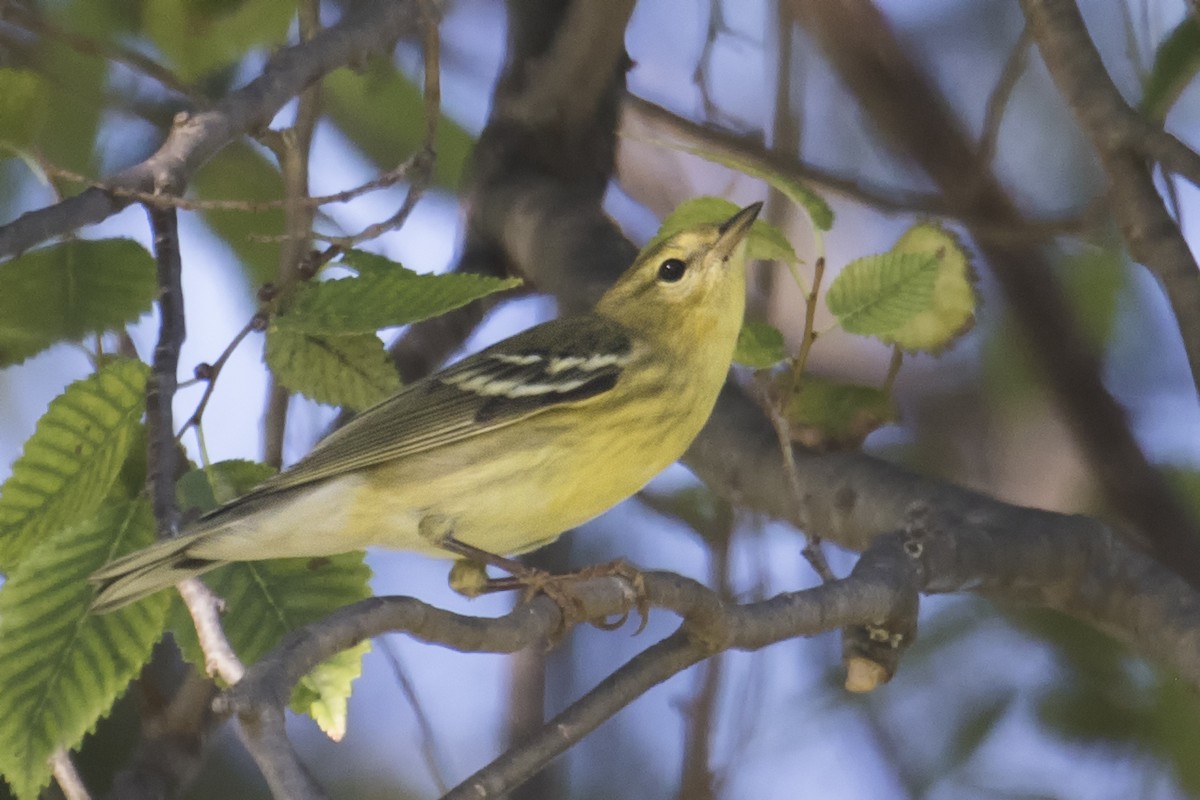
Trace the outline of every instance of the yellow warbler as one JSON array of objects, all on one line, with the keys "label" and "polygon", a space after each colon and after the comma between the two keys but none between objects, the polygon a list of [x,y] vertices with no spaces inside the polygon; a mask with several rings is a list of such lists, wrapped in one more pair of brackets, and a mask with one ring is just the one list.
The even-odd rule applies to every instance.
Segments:
[{"label": "yellow warbler", "polygon": [[503,556],[533,550],[633,494],[683,453],[708,418],[729,368],[744,311],[744,240],[762,205],[756,202],[720,225],[701,225],[676,233],[642,253],[589,313],[537,325],[408,386],[325,438],[302,460],[245,495],[202,516],[182,534],[105,565],[91,577],[99,586],[92,610],[107,612],[227,562],[288,557],[320,557],[378,545],[445,556],[463,555],[465,547]]}]

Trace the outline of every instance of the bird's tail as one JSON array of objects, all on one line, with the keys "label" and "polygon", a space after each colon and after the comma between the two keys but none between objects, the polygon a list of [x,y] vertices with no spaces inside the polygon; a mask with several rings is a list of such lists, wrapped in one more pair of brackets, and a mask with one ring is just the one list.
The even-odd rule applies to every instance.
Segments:
[{"label": "bird's tail", "polygon": [[88,579],[99,587],[91,607],[92,613],[108,613],[173,585],[184,579],[198,575],[222,565],[223,561],[199,558],[189,555],[188,550],[200,537],[208,535],[211,531],[201,531],[162,541],[152,546],[111,562],[92,574]]}]

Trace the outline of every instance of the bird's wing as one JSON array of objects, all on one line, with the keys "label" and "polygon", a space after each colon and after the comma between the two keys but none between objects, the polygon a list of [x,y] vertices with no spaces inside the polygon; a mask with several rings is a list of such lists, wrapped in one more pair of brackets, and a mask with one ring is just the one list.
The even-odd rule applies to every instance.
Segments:
[{"label": "bird's wing", "polygon": [[[254,498],[451,444],[516,422],[550,408],[594,397],[614,388],[633,352],[633,341],[624,327],[602,316],[591,314],[546,322],[473,355],[440,372],[412,384],[361,414],[317,444],[305,458],[232,503]],[[227,505],[209,514],[213,515],[230,509]]]}]

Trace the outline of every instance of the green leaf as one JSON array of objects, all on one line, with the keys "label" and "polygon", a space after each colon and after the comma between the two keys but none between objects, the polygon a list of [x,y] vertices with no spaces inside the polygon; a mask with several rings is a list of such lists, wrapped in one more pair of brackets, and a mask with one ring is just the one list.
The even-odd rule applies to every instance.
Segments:
[{"label": "green leaf", "polygon": [[52,401],[0,491],[0,570],[10,571],[32,545],[50,535],[55,530],[93,516],[122,471],[131,442],[136,439],[143,410],[147,366],[135,360],[117,360],[106,365],[92,376],[74,383]]},{"label": "green leaf", "polygon": [[1184,19],[1158,47],[1152,69],[1146,79],[1140,109],[1148,118],[1162,122],[1184,89],[1200,69],[1200,23],[1194,15],[1188,14]]},{"label": "green leaf", "polygon": [[[326,76],[324,99],[330,115],[358,148],[381,169],[390,170],[409,154],[422,147],[425,135],[424,102],[421,90],[399,71],[391,59],[371,56],[361,74],[347,70],[338,70]],[[474,146],[473,136],[451,119],[442,113],[435,141],[434,181],[439,186],[454,191],[460,188],[466,163]]]},{"label": "green leaf", "polygon": [[933,256],[890,252],[863,257],[850,262],[830,284],[826,297],[827,306],[847,332],[884,338],[889,336],[931,305],[938,272],[938,262]]},{"label": "green leaf", "polygon": [[417,274],[398,266],[387,273],[373,271],[361,277],[307,283],[299,286],[290,307],[273,322],[280,331],[333,335],[374,332],[379,329],[412,323],[445,313],[487,295],[519,286],[520,279],[502,279],[486,276],[458,273],[433,275]]},{"label": "green leaf", "polygon": [[793,438],[813,449],[850,449],[859,446],[869,433],[898,419],[898,410],[892,398],[884,391],[874,387],[839,383],[811,375],[805,375],[788,400],[785,410]]},{"label": "green leaf", "polygon": [[287,32],[295,13],[294,5],[269,0],[146,0],[142,14],[144,32],[167,57],[176,73],[185,80],[194,80],[217,68],[238,63],[250,49],[259,46],[281,47],[286,44]]},{"label": "green leaf", "polygon": [[352,334],[337,336],[319,336],[281,329],[273,325],[268,331],[266,347],[266,361],[277,379],[290,390],[301,393],[317,402],[363,410],[386,398],[400,387],[399,377],[378,337],[373,334]]},{"label": "green leaf", "polygon": [[[327,559],[291,559],[261,562],[246,562],[229,565],[203,578],[229,605],[231,612],[226,618],[225,631],[235,650],[244,661],[253,662],[271,649],[287,631],[370,595],[368,584],[370,573],[358,552]],[[361,673],[361,660],[370,647],[365,642],[322,663],[298,683],[291,703],[296,711],[310,714],[331,738],[338,740],[345,731],[346,707],[351,682]],[[206,512],[247,492],[276,473],[269,465],[234,459],[187,472],[176,485],[181,508]],[[178,603],[171,624],[186,657],[202,669],[204,660],[187,612]]]},{"label": "green leaf", "polygon": [[78,340],[87,334],[116,328],[133,321],[150,308],[156,289],[154,259],[138,243],[128,239],[75,240],[33,251],[0,266],[0,366],[18,363],[56,342]]},{"label": "green leaf", "polygon": [[677,147],[682,151],[687,152],[713,162],[718,163],[752,177],[767,181],[773,187],[806,211],[815,227],[822,231],[828,231],[832,227],[834,216],[832,210],[820,195],[813,191],[803,182],[790,176],[775,171],[768,166],[764,166],[747,159],[742,159],[700,148],[686,147]]},{"label": "green leaf", "polygon": [[18,798],[34,798],[50,778],[49,757],[57,747],[76,748],[148,660],[154,644],[162,635],[169,599],[165,593],[150,597],[110,614],[98,616],[88,613],[94,592],[86,578],[96,569],[116,557],[153,543],[155,526],[146,500],[110,503],[94,518],[58,531],[38,544],[9,576],[0,591],[0,684],[6,688],[0,694],[0,769]]},{"label": "green leaf", "polygon": [[[664,220],[659,230],[642,251],[648,251],[676,233],[700,225],[711,224],[718,225],[726,221],[740,210],[736,204],[722,198],[710,196],[701,196],[684,201]],[[753,223],[747,239],[747,259],[775,260],[797,263],[798,259],[789,242],[779,229],[760,219]]]},{"label": "green leaf", "polygon": [[37,140],[49,114],[49,87],[44,79],[36,73],[27,70],[0,68],[0,153],[5,146],[17,151],[26,150]]},{"label": "green leaf", "polygon": [[213,463],[206,468],[194,469],[184,474],[176,484],[178,502],[181,510],[185,512],[194,509],[200,512],[207,512],[246,493],[275,474],[276,470],[268,465],[252,461],[235,459]]},{"label": "green leaf", "polygon": [[978,300],[974,286],[977,279],[968,253],[954,234],[934,223],[921,223],[909,229],[892,248],[892,253],[919,255],[934,258],[937,270],[931,303],[903,325],[895,329],[885,340],[908,350],[922,350],[938,354],[973,326]]},{"label": "green leaf", "polygon": [[786,359],[788,355],[782,333],[772,325],[760,322],[746,321],[740,330],[733,359],[735,363],[755,369],[763,369],[771,367]]},{"label": "green leaf", "polygon": [[334,741],[341,741],[346,731],[348,704],[352,682],[362,674],[362,658],[371,650],[371,641],[363,641],[351,648],[341,652],[319,665],[296,685],[291,701],[291,708],[298,713],[305,713],[311,716],[325,734]]},{"label": "green leaf", "polygon": [[[191,185],[199,200],[244,201],[251,204],[278,200],[283,194],[282,178],[277,167],[248,143],[239,141],[224,148],[199,170]],[[252,211],[206,209],[200,212],[202,218],[234,251],[252,283],[257,286],[275,279],[278,272],[279,244],[262,238],[284,233],[284,214],[280,207],[262,207]]]}]

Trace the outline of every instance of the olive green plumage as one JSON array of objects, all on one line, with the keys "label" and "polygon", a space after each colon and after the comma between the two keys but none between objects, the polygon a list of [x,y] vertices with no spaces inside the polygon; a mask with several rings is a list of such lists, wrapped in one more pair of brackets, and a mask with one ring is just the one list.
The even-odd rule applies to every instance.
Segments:
[{"label": "olive green plumage", "polygon": [[109,611],[229,561],[331,555],[376,545],[449,556],[427,532],[435,528],[486,552],[507,555],[533,550],[634,493],[682,454],[708,418],[729,368],[744,309],[744,239],[760,207],[755,203],[720,226],[704,225],[677,233],[642,254],[589,313],[537,325],[408,386],[322,440],[308,456],[245,495],[200,517],[181,535],[115,561],[91,576],[99,586],[93,610]]}]

